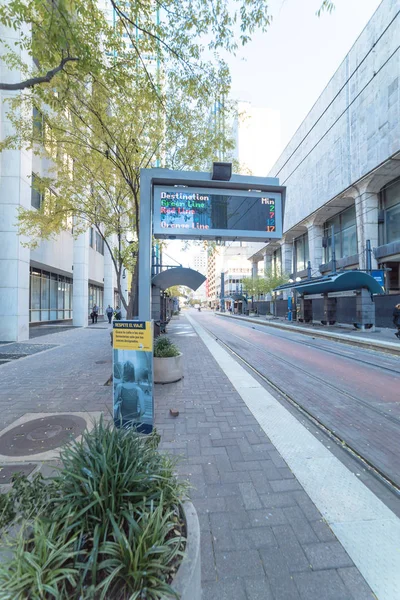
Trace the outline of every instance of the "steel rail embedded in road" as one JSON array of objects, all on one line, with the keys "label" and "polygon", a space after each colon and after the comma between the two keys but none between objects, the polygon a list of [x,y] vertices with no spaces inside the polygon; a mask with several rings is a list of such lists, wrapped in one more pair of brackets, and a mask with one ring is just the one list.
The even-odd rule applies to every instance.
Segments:
[{"label": "steel rail embedded in road", "polygon": [[[332,439],[351,456],[361,463],[364,466],[379,480],[384,483],[389,490],[397,496],[400,496],[400,486],[388,475],[364,456],[343,438],[327,426],[317,417],[313,414],[284,390],[251,364],[227,343],[221,339],[218,335],[207,327],[202,322],[202,327],[221,344],[227,348],[231,354],[235,356],[260,378],[264,381],[289,403],[292,406]],[[231,335],[255,347],[260,351],[261,349],[250,342],[230,332]],[[274,356],[275,359],[289,362],[265,351],[264,352]],[[380,415],[392,420],[392,416],[381,413]],[[351,399],[360,400],[348,394]],[[338,388],[336,389],[341,393],[346,393]],[[378,411],[369,405],[367,406],[379,413]],[[396,424],[399,424],[399,420],[395,419]],[[308,372],[306,376],[311,376]],[[327,381],[323,381],[325,386]]]},{"label": "steel rail embedded in road", "polygon": [[400,344],[393,342],[386,343],[370,338],[365,338],[347,337],[335,332],[328,331],[324,331],[320,329],[312,329],[305,327],[272,321],[273,322],[263,321],[256,321],[252,318],[248,317],[239,317],[230,315],[223,313],[216,313],[216,316],[220,316],[229,319],[255,324],[272,329],[297,333],[301,333],[306,336],[324,339],[328,341],[341,343],[352,346],[357,346],[361,348],[378,351],[387,354],[396,355],[400,354]]},{"label": "steel rail embedded in road", "polygon": [[[400,419],[391,415],[389,415],[373,406],[367,402],[338,387],[322,378],[297,365],[295,370],[300,371],[310,378],[313,379],[338,393],[348,397],[366,408],[371,410],[380,416],[385,418],[391,421],[397,425],[400,425]],[[258,351],[272,357],[276,360],[286,364],[292,367],[292,363],[288,360],[278,356],[272,352],[270,352],[243,338],[231,332],[228,334],[237,338],[241,341],[253,347]],[[393,371],[397,374],[400,374],[398,371]],[[318,350],[319,348],[311,346]],[[368,363],[368,366],[373,366]]]},{"label": "steel rail embedded in road", "polygon": [[[395,369],[383,365],[373,364],[365,360],[346,354],[346,358],[359,363],[367,365],[367,366],[383,370],[400,375],[400,369]],[[343,354],[334,350],[313,344],[304,340],[298,340],[291,338],[291,343],[294,343],[325,352],[343,358]],[[263,329],[257,329],[256,330],[261,333],[267,335],[271,335],[280,339],[284,340],[288,339],[284,336],[276,334],[277,328],[267,332]],[[377,352],[378,350],[370,348],[363,348],[366,350]],[[330,341],[325,338],[319,338],[323,341]],[[298,333],[305,335],[299,328]],[[259,323],[259,327],[263,327],[263,325]],[[245,323],[251,323],[253,322],[247,321]],[[279,329],[278,331],[283,331],[285,330]],[[339,339],[335,341],[340,343]],[[289,333],[293,333],[292,329]],[[258,325],[256,322],[254,325]]]}]

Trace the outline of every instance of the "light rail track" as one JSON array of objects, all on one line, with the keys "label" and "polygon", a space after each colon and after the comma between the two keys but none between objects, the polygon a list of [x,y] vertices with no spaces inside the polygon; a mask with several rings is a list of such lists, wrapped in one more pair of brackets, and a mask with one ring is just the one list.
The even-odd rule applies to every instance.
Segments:
[{"label": "light rail track", "polygon": [[[380,481],[394,494],[400,498],[400,485],[396,482],[387,474],[375,465],[348,442],[329,427],[318,417],[317,417],[283,389],[255,367],[242,356],[233,348],[213,331],[207,327],[202,322],[202,327],[234,356],[269,386],[273,389],[287,402],[336,443]],[[337,388],[337,391],[366,406],[370,409],[384,417],[399,425],[399,420],[378,410],[361,400]],[[244,339],[229,332],[229,335],[236,337],[241,341],[257,348],[257,350],[273,356],[276,360],[280,360],[290,364],[290,362],[260,348]],[[316,376],[312,376],[316,380],[335,389],[335,386]],[[302,370],[307,376],[311,376],[308,371]]]},{"label": "light rail track", "polygon": [[[290,337],[290,343],[301,345],[314,349],[320,350],[326,353],[349,359],[358,363],[364,364],[370,367],[384,370],[400,376],[400,369],[395,369],[382,365],[374,364],[346,353],[345,354],[319,345],[314,345],[311,343],[304,340],[297,340]],[[271,330],[265,331],[265,326],[254,323],[254,325],[250,322],[246,321],[242,321],[242,324],[245,324],[260,333],[273,336],[283,340],[288,340],[288,338],[283,335],[277,335],[277,329],[271,327]],[[376,352],[378,351],[367,348],[362,348],[365,351]],[[324,338],[315,338],[325,342]],[[348,340],[344,340],[344,341],[348,347]],[[341,343],[339,340],[333,340],[336,342]],[[263,329],[256,328],[257,325]],[[300,329],[299,331],[300,335],[302,333]],[[292,331],[289,333],[297,333]],[[309,337],[308,333],[306,337]]]}]

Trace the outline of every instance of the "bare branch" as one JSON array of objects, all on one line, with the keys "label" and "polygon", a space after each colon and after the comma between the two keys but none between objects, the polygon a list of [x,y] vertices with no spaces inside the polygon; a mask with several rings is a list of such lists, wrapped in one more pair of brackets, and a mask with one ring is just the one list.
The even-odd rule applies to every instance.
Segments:
[{"label": "bare branch", "polygon": [[66,63],[73,61],[78,61],[80,58],[72,57],[66,57],[61,60],[59,65],[53,69],[50,70],[43,76],[34,77],[18,83],[10,84],[4,83],[0,83],[0,90],[12,91],[16,91],[34,87],[34,86],[50,82],[56,74],[63,70]]}]

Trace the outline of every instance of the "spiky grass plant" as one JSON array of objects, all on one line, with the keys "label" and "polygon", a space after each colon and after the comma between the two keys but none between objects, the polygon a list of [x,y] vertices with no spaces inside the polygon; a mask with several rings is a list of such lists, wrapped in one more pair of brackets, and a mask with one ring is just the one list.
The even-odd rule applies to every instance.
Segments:
[{"label": "spiky grass plant", "polygon": [[79,568],[74,565],[79,552],[75,549],[76,541],[75,536],[69,536],[60,523],[49,523],[37,518],[31,526],[27,524],[21,528],[15,540],[9,547],[12,557],[7,561],[0,561],[0,600],[35,600],[68,598],[68,589],[75,589],[79,580]]},{"label": "spiky grass plant", "polygon": [[[70,443],[61,454],[63,468],[48,488],[43,480],[37,479],[34,488],[28,484],[19,486],[27,495],[22,503],[31,531],[25,526],[12,545],[12,557],[0,566],[0,600],[34,599],[113,600],[155,600],[164,596],[176,596],[170,584],[184,548],[184,534],[182,520],[181,505],[186,496],[186,486],[178,481],[175,474],[175,460],[157,451],[159,436],[155,433],[149,436],[142,436],[133,430],[119,429],[101,419],[90,432],[85,432],[81,440]],[[33,520],[29,503],[38,513]],[[36,489],[40,482],[46,491]]]},{"label": "spiky grass plant", "polygon": [[142,436],[129,429],[116,429],[112,423],[106,423],[101,419],[90,432],[86,431],[83,435],[81,441],[69,444],[61,454],[63,471],[55,480],[60,492],[55,500],[54,517],[65,522],[67,527],[91,533],[97,524],[101,531],[101,537],[106,538],[111,526],[108,516],[121,514],[129,508],[134,515],[138,507],[142,510],[144,504],[148,506],[159,503],[161,499],[165,506],[175,506],[180,504],[185,492],[183,484],[178,481],[175,475],[176,462],[170,456],[157,452],[157,434]]}]

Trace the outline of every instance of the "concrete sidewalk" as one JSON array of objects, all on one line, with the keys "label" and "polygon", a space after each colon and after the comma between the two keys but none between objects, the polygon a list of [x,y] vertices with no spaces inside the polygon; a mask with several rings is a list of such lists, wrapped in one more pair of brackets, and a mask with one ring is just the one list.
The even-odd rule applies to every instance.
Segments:
[{"label": "concrete sidewalk", "polygon": [[[176,384],[155,386],[156,427],[162,436],[161,448],[182,456],[178,471],[193,484],[192,497],[200,518],[201,531],[203,582],[203,600],[372,600],[374,596],[362,576],[309,497],[209,350],[185,317],[179,317],[169,325],[169,334],[184,352],[185,378]],[[109,326],[101,323],[90,328],[65,330],[20,344],[19,352],[29,354],[0,366],[0,429],[27,413],[110,412],[112,407],[111,388],[103,386],[111,371]],[[177,408],[181,414],[176,418],[170,417],[169,408]],[[0,345],[0,353],[7,353],[11,345]],[[234,371],[239,366],[231,358]],[[254,388],[252,395],[260,393]]]},{"label": "concrete sidewalk", "polygon": [[[156,387],[156,426],[162,437],[162,447],[184,458],[178,470],[193,484],[192,498],[200,517],[201,530],[203,600],[369,600],[374,598],[367,584],[342,546],[240,396],[185,317],[170,323],[168,334],[179,346],[184,354],[185,376],[181,382]],[[180,415],[175,419],[169,415],[170,408],[178,408]]]},{"label": "concrete sidewalk", "polygon": [[379,328],[372,332],[368,331],[359,331],[352,328],[338,325],[332,326],[327,326],[301,323],[299,322],[289,322],[282,318],[261,315],[257,317],[234,315],[227,313],[216,312],[215,314],[221,317],[242,320],[269,327],[290,331],[294,331],[311,336],[340,341],[350,344],[386,351],[396,354],[400,354],[400,341],[395,338],[395,329]]}]

